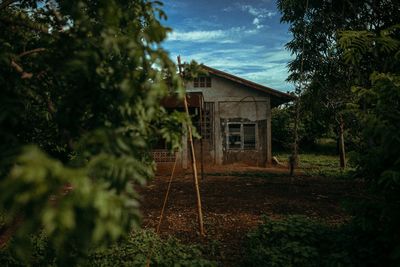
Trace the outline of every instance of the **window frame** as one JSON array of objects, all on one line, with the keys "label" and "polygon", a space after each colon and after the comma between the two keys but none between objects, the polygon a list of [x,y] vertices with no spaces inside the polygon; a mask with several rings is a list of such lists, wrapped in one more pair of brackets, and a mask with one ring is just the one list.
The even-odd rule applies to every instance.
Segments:
[{"label": "window frame", "polygon": [[194,77],[193,83],[193,87],[196,88],[211,88],[212,86],[212,81],[211,76],[199,76],[195,78]]},{"label": "window frame", "polygon": [[[227,150],[234,151],[258,151],[257,147],[259,142],[258,137],[258,123],[254,122],[227,122],[225,131],[226,133],[226,144]],[[255,141],[254,148],[245,148],[244,145],[244,125],[254,125],[254,132],[255,136],[254,137]],[[229,130],[229,125],[240,125],[240,134],[239,132],[240,140],[240,144],[241,142],[240,148],[234,148],[230,147],[229,136],[230,138],[231,134]],[[239,134],[234,134],[237,135]]]}]

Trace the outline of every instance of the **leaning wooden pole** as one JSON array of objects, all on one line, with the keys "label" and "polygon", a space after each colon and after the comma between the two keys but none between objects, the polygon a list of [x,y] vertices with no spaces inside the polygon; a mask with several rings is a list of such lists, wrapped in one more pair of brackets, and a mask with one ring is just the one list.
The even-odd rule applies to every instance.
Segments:
[{"label": "leaning wooden pole", "polygon": [[204,108],[203,110],[204,105],[203,96],[202,98],[200,108],[200,113],[199,111],[200,119],[200,136],[201,134],[200,143],[200,153],[201,171],[201,180],[204,180],[204,160],[203,143],[204,128],[204,123],[203,118],[204,120],[203,114]]},{"label": "leaning wooden pole", "polygon": [[[202,209],[200,192],[199,185],[196,163],[196,159],[194,146],[193,139],[192,130],[190,126],[188,126],[188,131],[190,146],[191,157],[192,161],[193,177],[196,193],[197,202],[198,216],[199,229],[200,233],[201,236],[205,236],[203,221]],[[184,105],[185,111],[188,117],[190,116],[188,106],[186,94],[185,92],[184,102]],[[181,69],[181,63],[180,56],[178,56],[178,64],[179,72],[182,78],[183,78],[182,70]]]}]

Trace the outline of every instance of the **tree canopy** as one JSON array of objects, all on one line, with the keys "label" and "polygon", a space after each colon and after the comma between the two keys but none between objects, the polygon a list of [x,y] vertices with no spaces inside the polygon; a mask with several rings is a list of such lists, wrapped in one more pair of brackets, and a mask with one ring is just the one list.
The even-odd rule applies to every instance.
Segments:
[{"label": "tree canopy", "polygon": [[[372,241],[379,248],[374,251],[376,259],[365,259],[365,265],[374,264],[371,260],[381,265],[396,266],[400,263],[400,233],[398,227],[400,220],[399,206],[400,184],[400,167],[399,141],[400,125],[399,107],[400,39],[400,7],[397,1],[317,1],[309,0],[307,9],[304,1],[281,0],[277,4],[283,15],[281,21],[290,23],[290,29],[294,37],[286,46],[296,57],[289,65],[290,72],[289,81],[300,82],[301,70],[304,70],[304,85],[301,96],[303,111],[311,111],[316,119],[326,115],[328,124],[336,116],[347,116],[346,125],[357,141],[352,158],[358,168],[355,176],[366,181],[373,197],[372,199],[365,199],[361,205],[354,205],[354,228]],[[304,69],[300,66],[304,56]],[[305,41],[304,50],[302,45]]]},{"label": "tree canopy", "polygon": [[153,136],[160,136],[171,142],[171,146],[176,148],[179,144],[183,123],[188,120],[185,116],[176,112],[169,114],[159,104],[160,99],[172,92],[182,95],[182,86],[174,65],[161,45],[169,30],[160,23],[166,17],[160,2],[119,0],[82,0],[78,1],[56,0],[24,0],[20,1],[3,1],[0,5],[0,183],[0,207],[7,212],[7,226],[16,225],[13,244],[18,254],[27,257],[25,246],[27,237],[43,227],[51,243],[58,253],[60,262],[67,264],[79,258],[89,246],[106,243],[118,239],[139,223],[138,197],[133,188],[135,183],[144,183],[153,173],[154,165],[149,153]]},{"label": "tree canopy", "polygon": [[[282,14],[281,21],[289,24],[289,29],[293,36],[292,40],[286,44],[286,48],[296,56],[288,65],[290,73],[288,80],[296,84],[297,88],[301,88],[302,95],[300,102],[302,117],[304,113],[312,117],[311,132],[322,134],[334,129],[339,139],[346,127],[348,132],[358,125],[353,125],[355,121],[354,114],[347,112],[347,104],[354,101],[355,96],[351,90],[352,85],[366,85],[370,83],[369,74],[386,64],[382,58],[376,57],[364,58],[365,62],[356,66],[345,63],[349,52],[345,53],[339,42],[342,31],[369,31],[375,33],[399,23],[400,11],[397,1],[332,1],[328,0],[320,1],[302,1],[280,0],[277,5]],[[321,129],[320,125],[325,125]]]}]

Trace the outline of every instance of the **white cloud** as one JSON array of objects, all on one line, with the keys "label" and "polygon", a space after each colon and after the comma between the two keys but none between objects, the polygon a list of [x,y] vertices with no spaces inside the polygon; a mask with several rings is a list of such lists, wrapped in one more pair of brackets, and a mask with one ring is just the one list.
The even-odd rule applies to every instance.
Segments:
[{"label": "white cloud", "polygon": [[276,15],[276,12],[269,10],[265,8],[257,8],[253,6],[249,5],[239,5],[240,9],[243,11],[245,11],[254,16],[260,18],[270,18]]},{"label": "white cloud", "polygon": [[229,12],[233,10],[234,9],[230,6],[222,9],[224,12]]},{"label": "white cloud", "polygon": [[240,7],[242,11],[246,11],[252,15],[254,16],[258,16],[263,14],[264,9],[262,9],[256,8],[250,5],[244,5],[240,6]]},{"label": "white cloud", "polygon": [[193,17],[187,18],[186,18],[182,21],[182,25],[185,25],[185,28],[188,29],[198,29],[200,28],[205,29],[203,28],[211,29],[209,28],[213,29],[222,27],[222,24],[216,22],[217,18],[213,16],[211,16],[207,19],[202,19]]},{"label": "white cloud", "polygon": [[281,65],[277,65],[270,68],[266,68],[260,71],[252,72],[248,72],[243,74],[242,77],[258,83],[265,84],[263,85],[284,91],[285,91],[289,90],[292,86],[288,83],[285,81],[288,75],[288,71],[286,65],[280,64]]},{"label": "white cloud", "polygon": [[168,40],[173,41],[183,41],[200,42],[221,41],[230,41],[226,39],[228,36],[227,32],[220,30],[212,30],[210,31],[191,31],[185,32],[175,31],[171,33],[168,37]]},{"label": "white cloud", "polygon": [[269,62],[280,62],[284,61],[287,62],[293,58],[293,57],[289,51],[285,49],[275,49],[277,50],[266,52],[263,56],[263,58],[268,59]]},{"label": "white cloud", "polygon": [[239,41],[240,37],[241,37],[257,33],[252,30],[248,30],[243,27],[235,27],[225,30],[211,30],[205,31],[207,30],[199,31],[174,31],[168,35],[168,41],[177,41],[196,42],[203,43],[207,42],[224,43],[235,43]]},{"label": "white cloud", "polygon": [[288,76],[287,64],[290,60],[292,58],[289,52],[281,48],[266,52],[264,46],[260,46],[250,45],[250,46],[238,48],[220,49],[209,49],[199,52],[198,51],[190,52],[184,55],[184,60],[186,61],[195,60],[200,63],[203,63],[210,66],[244,78],[283,91],[292,90],[293,86],[285,82],[285,81]]},{"label": "white cloud", "polygon": [[254,25],[259,26],[260,24],[260,20],[257,16],[255,19],[254,17],[253,23]]},{"label": "white cloud", "polygon": [[261,23],[259,18],[257,16],[255,19],[254,17],[253,24],[254,25],[255,25],[257,29],[260,29],[264,27]]},{"label": "white cloud", "polygon": [[[254,24],[257,29],[261,29],[265,26],[263,23],[266,18],[271,18],[277,14],[276,12],[265,8],[258,8],[251,5],[241,5],[238,3],[235,5],[241,10],[248,13],[254,17],[253,22],[253,26]],[[230,8],[229,11],[231,10]]]}]

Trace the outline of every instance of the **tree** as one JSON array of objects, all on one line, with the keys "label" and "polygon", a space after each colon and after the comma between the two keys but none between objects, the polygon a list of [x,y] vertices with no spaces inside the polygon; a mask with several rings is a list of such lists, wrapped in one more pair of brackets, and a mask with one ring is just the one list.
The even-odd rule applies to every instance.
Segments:
[{"label": "tree", "polygon": [[[395,23],[399,17],[399,10],[397,1],[349,1],[345,0],[335,1],[326,0],[322,1],[311,0],[305,1],[279,0],[278,7],[282,14],[281,22],[290,23],[290,30],[294,37],[286,46],[295,56],[294,60],[289,63],[289,69],[291,73],[288,80],[297,84],[297,88],[302,88],[301,94],[306,92],[310,101],[318,100],[321,104],[319,108],[319,114],[329,117],[332,124],[336,121],[339,143],[344,144],[344,128],[346,121],[346,103],[351,102],[354,96],[350,90],[353,76],[358,75],[362,81],[368,81],[368,65],[362,65],[367,69],[355,68],[344,64],[342,50],[338,43],[340,30],[366,30],[377,31]],[[344,167],[344,145],[341,144],[340,158],[341,166]],[[302,111],[313,105],[309,101],[306,105],[302,105]],[[301,87],[299,82],[303,83]],[[350,124],[351,120],[346,122]]]},{"label": "tree", "polygon": [[25,258],[29,257],[26,247],[29,236],[43,229],[58,254],[59,264],[69,265],[84,255],[89,247],[114,241],[128,233],[139,223],[138,197],[133,188],[136,183],[142,184],[153,175],[154,165],[149,153],[152,137],[159,135],[172,142],[173,147],[177,147],[183,127],[175,127],[189,120],[184,115],[176,113],[169,114],[159,105],[159,101],[171,91],[177,91],[182,97],[182,86],[175,66],[161,46],[169,30],[159,21],[166,18],[160,3],[143,0],[82,0],[78,1],[56,0],[35,1],[31,0],[3,1],[0,5],[0,134],[1,138],[0,151],[0,208],[6,213],[7,223],[2,234],[9,234],[9,229],[14,230],[12,244],[19,255]]},{"label": "tree", "polygon": [[[353,90],[357,97],[357,101],[352,105],[352,110],[359,118],[361,125],[361,145],[357,152],[358,174],[368,182],[375,198],[364,203],[364,208],[357,213],[358,219],[367,230],[377,233],[379,240],[384,241],[385,249],[385,255],[377,255],[383,257],[381,264],[396,266],[400,264],[400,232],[398,227],[400,222],[400,108],[400,23],[377,32],[367,31],[345,31],[341,33],[340,43],[345,53],[346,62],[351,66],[369,69],[371,61],[377,63],[372,66],[376,69],[370,71],[369,83],[364,81],[365,85],[355,84]],[[360,77],[356,77],[355,81],[359,81]]]}]

